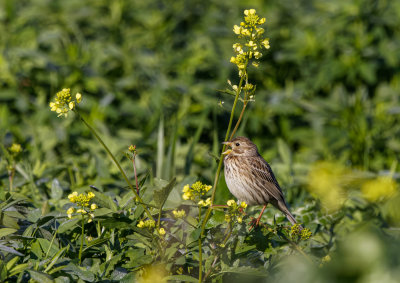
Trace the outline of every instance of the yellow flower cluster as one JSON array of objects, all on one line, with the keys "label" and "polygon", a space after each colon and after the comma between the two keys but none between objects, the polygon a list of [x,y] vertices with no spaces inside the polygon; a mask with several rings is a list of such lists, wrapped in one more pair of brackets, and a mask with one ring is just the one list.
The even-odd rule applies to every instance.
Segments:
[{"label": "yellow flower cluster", "polygon": [[186,214],[185,210],[181,209],[183,210],[173,210],[172,212],[175,218],[182,218],[186,216]]},{"label": "yellow flower cluster", "polygon": [[13,143],[11,147],[8,148],[10,152],[16,155],[22,151],[22,148],[20,144],[14,143]]},{"label": "yellow flower cluster", "polygon": [[211,198],[207,198],[206,200],[201,199],[201,197],[207,193],[212,187],[211,185],[206,185],[199,181],[196,182],[190,186],[189,185],[189,184],[185,185],[182,191],[183,192],[183,196],[182,196],[184,200],[191,200],[197,202],[198,205],[203,207],[211,205]]},{"label": "yellow flower cluster", "polygon": [[327,255],[323,257],[319,266],[320,268],[322,267],[327,263],[331,261],[331,259],[330,255]]},{"label": "yellow flower cluster", "polygon": [[95,196],[96,195],[92,192],[90,192],[87,194],[81,193],[83,194],[78,194],[77,192],[73,192],[73,193],[68,195],[70,202],[75,203],[79,206],[86,207],[88,207],[90,202]]},{"label": "yellow flower cluster", "polygon": [[298,240],[299,236],[301,240],[307,240],[312,236],[312,232],[307,228],[305,228],[301,229],[301,226],[298,224],[294,224],[291,228],[290,235],[293,240]]},{"label": "yellow flower cluster", "polygon": [[310,170],[307,179],[308,184],[308,188],[312,195],[316,197],[321,200],[322,205],[329,211],[335,211],[339,209],[347,198],[346,191],[344,187],[346,183],[350,176],[350,172],[344,167],[337,163],[325,162],[318,162],[313,165]]},{"label": "yellow flower cluster", "polygon": [[97,204],[93,203],[90,204],[90,202],[95,196],[96,195],[92,192],[87,193],[89,194],[79,194],[76,192],[74,192],[68,196],[70,202],[74,203],[81,208],[76,209],[76,211],[74,207],[70,207],[67,211],[68,218],[72,219],[72,214],[76,212],[77,213],[83,215],[88,214],[89,218],[88,222],[91,223],[94,218],[94,214],[93,212],[98,208]]},{"label": "yellow flower cluster", "polygon": [[167,233],[166,232],[164,228],[160,228],[159,231],[158,231],[161,236],[163,236]]},{"label": "yellow flower cluster", "polygon": [[211,205],[211,198],[207,198],[204,202],[204,200],[200,200],[198,203],[199,206],[205,207]]},{"label": "yellow flower cluster", "polygon": [[155,221],[150,219],[148,220],[144,220],[146,221],[141,220],[137,225],[138,228],[147,228],[152,229],[150,228],[155,228]]},{"label": "yellow flower cluster", "polygon": [[379,177],[373,180],[368,181],[363,184],[361,188],[361,191],[366,199],[373,202],[377,201],[394,196],[396,192],[396,183],[392,178],[387,176],[382,176],[384,177]]},{"label": "yellow flower cluster", "polygon": [[67,117],[69,111],[74,109],[76,105],[80,103],[82,99],[82,95],[79,93],[76,94],[75,99],[76,100],[72,100],[71,94],[69,88],[64,88],[56,94],[54,101],[50,102],[49,107],[50,105],[51,111],[58,113],[58,117],[62,116]]},{"label": "yellow flower cluster", "polygon": [[247,205],[245,202],[241,202],[239,206],[234,200],[228,200],[227,203],[228,207],[228,211],[225,215],[225,221],[228,222],[232,222],[230,221],[235,220],[239,223],[242,223],[243,219],[244,211],[247,207]]},{"label": "yellow flower cluster", "polygon": [[235,34],[237,34],[239,39],[244,38],[245,42],[244,44],[238,43],[233,44],[233,48],[236,56],[231,58],[230,62],[237,65],[239,72],[239,76],[242,77],[245,73],[246,68],[249,61],[253,59],[252,64],[257,68],[259,63],[258,60],[262,57],[262,53],[259,51],[263,48],[268,49],[270,48],[269,39],[263,37],[264,29],[258,26],[265,23],[266,19],[258,16],[255,9],[244,10],[244,22],[241,22],[239,26],[235,24],[233,30]]}]

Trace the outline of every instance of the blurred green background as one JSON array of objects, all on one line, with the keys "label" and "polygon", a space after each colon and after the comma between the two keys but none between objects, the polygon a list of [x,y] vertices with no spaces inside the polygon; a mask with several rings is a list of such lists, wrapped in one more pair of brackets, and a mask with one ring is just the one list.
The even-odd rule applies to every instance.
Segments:
[{"label": "blurred green background", "polygon": [[[152,177],[170,179],[175,176],[183,184],[196,179],[212,184],[216,166],[214,155],[219,155],[230,113],[232,98],[218,91],[226,88],[228,78],[235,84],[238,80],[236,67],[229,62],[235,40],[231,27],[240,22],[244,9],[255,8],[258,14],[266,18],[266,34],[270,39],[271,48],[263,57],[259,68],[249,70],[250,82],[257,85],[256,101],[250,104],[238,132],[252,139],[258,146],[263,157],[270,162],[294,211],[315,199],[308,176],[315,163],[321,160],[347,169],[353,179],[370,180],[382,175],[395,179],[395,194],[393,198],[368,201],[360,196],[360,182],[340,182],[349,200],[340,217],[324,228],[334,231],[331,243],[339,258],[326,267],[329,271],[310,273],[351,282],[376,282],[377,277],[389,283],[399,277],[399,205],[400,101],[400,2],[363,0],[311,1],[178,0],[174,1],[36,0],[26,1],[0,0],[0,139],[5,149],[18,142],[23,148],[14,184],[38,206],[50,197],[51,180],[58,177],[66,194],[73,189],[93,185],[110,194],[117,194],[124,185],[115,167],[85,127],[74,118],[60,119],[47,106],[56,92],[65,87],[84,94],[80,109],[130,173],[130,165],[124,154],[130,144],[136,144],[139,152],[138,167],[140,175],[150,172]],[[3,154],[0,163],[0,185],[2,189],[8,188],[7,163]],[[222,179],[217,192],[217,202],[224,203],[230,196]],[[292,274],[304,272],[309,267],[296,265]],[[357,239],[367,244],[358,247],[348,243]]]}]

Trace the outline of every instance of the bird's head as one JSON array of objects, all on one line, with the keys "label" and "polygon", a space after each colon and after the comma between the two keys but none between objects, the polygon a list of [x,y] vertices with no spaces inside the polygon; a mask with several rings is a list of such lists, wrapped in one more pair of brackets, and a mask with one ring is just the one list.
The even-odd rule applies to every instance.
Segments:
[{"label": "bird's head", "polygon": [[241,156],[256,156],[258,155],[258,151],[256,146],[252,141],[245,137],[238,137],[228,142],[224,142],[222,143],[226,145],[231,148],[222,153],[226,155]]}]

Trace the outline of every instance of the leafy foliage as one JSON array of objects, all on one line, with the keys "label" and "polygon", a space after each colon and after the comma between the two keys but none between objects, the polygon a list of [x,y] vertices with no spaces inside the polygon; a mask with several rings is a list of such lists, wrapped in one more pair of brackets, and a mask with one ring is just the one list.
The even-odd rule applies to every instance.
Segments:
[{"label": "leafy foliage", "polygon": [[[400,244],[399,181],[400,124],[399,115],[400,5],[395,1],[278,1],[267,3],[256,1],[249,7],[247,1],[162,1],[75,1],[19,1],[3,0],[0,6],[0,282],[64,282],[131,281],[154,282],[162,280],[193,282],[199,278],[199,238],[202,244],[204,281],[259,281],[266,277],[272,281],[292,282],[361,281],[395,282],[398,277]],[[262,219],[263,224],[249,233],[248,224],[259,211],[260,207],[247,207],[242,222],[224,220],[229,209],[222,206],[214,209],[202,235],[200,227],[205,211],[189,200],[182,200],[182,188],[199,180],[210,185],[214,179],[221,143],[228,123],[234,92],[225,89],[227,77],[232,81],[228,87],[239,83],[236,66],[230,63],[233,25],[239,22],[243,8],[254,8],[266,19],[266,31],[271,47],[260,61],[258,69],[249,70],[249,79],[257,88],[254,104],[250,102],[237,133],[249,137],[259,146],[260,152],[271,164],[297,220],[312,232],[311,239],[299,237],[276,209],[268,208]],[[121,177],[117,167],[74,113],[67,119],[56,119],[49,107],[49,102],[56,92],[66,87],[84,95],[79,107],[81,114],[98,132],[131,180],[135,180],[132,163],[124,154],[130,144],[137,144],[136,163],[140,195],[156,222],[154,229],[139,228],[137,224],[150,219],[143,207]],[[98,205],[91,223],[85,222],[83,239],[80,218],[69,219],[66,212],[70,205],[67,195],[74,192],[96,194],[92,201]],[[224,205],[231,197],[222,178],[216,189],[215,204]],[[173,210],[184,211],[185,217],[175,217]],[[78,261],[81,240],[83,241],[81,266]]]}]

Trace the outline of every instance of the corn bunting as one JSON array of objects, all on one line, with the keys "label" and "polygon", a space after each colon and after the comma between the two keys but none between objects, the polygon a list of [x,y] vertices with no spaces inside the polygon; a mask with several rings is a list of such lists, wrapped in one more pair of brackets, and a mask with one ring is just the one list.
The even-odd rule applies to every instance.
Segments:
[{"label": "corn bunting", "polygon": [[265,205],[255,223],[258,224],[267,204],[270,203],[281,211],[292,224],[296,223],[295,219],[288,209],[281,189],[269,165],[258,152],[257,146],[252,141],[245,137],[237,137],[231,141],[222,143],[232,148],[225,151],[224,166],[224,171],[226,183],[231,193],[238,199],[245,202],[250,205]]}]

